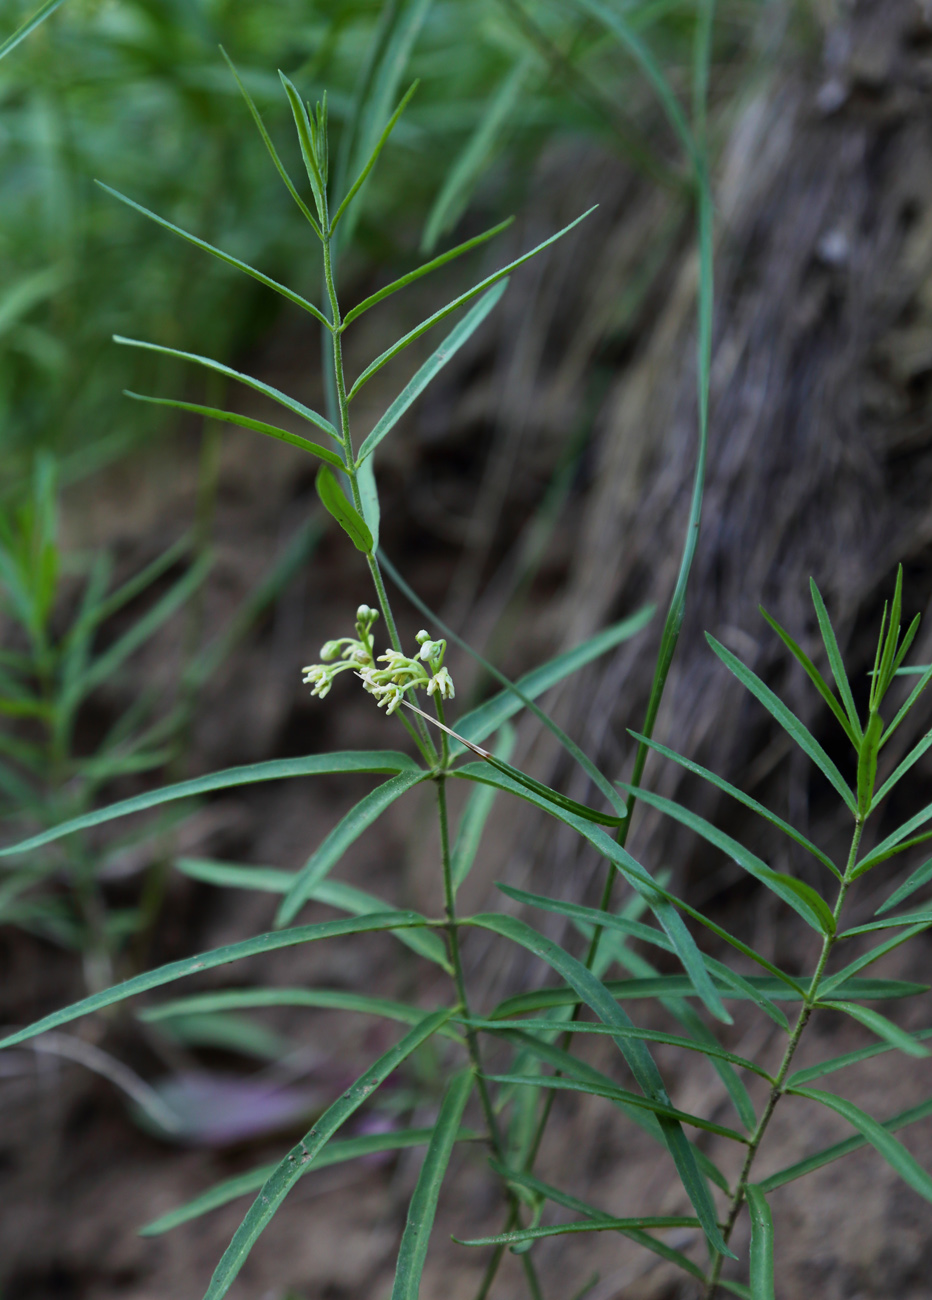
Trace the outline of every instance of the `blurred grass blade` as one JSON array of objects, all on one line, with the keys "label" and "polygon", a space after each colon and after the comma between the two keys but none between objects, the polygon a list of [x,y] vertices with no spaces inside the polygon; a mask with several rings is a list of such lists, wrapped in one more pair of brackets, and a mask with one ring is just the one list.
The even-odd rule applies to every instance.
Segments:
[{"label": "blurred grass blade", "polygon": [[704,839],[720,849],[751,875],[762,883],[796,911],[814,929],[829,936],[834,933],[835,925],[831,909],[812,887],[790,875],[776,872],[738,841],[721,831],[703,818],[678,804],[661,796],[639,789],[636,796],[647,804],[693,830]]},{"label": "blurred grass blade", "polygon": [[372,554],[374,547],[373,537],[364,519],[347,499],[336,478],[325,466],[321,466],[317,473],[316,480],[317,493],[324,507],[345,532],[358,550],[366,554]]},{"label": "blurred grass blade", "polygon": [[[790,1075],[786,1082],[788,1087],[804,1084],[814,1079],[819,1078],[856,1063],[895,1049],[891,1043],[878,1043],[855,1052],[850,1052],[827,1060],[810,1067],[797,1071]],[[932,1028],[915,1033],[912,1037],[917,1041],[923,1041],[932,1038]]]},{"label": "blurred grass blade", "polygon": [[400,796],[427,777],[426,771],[402,772],[369,793],[347,813],[297,874],[276,915],[275,925],[285,925],[292,921],[310,895],[310,891],[321,882],[351,844]]},{"label": "blurred grass blade", "polygon": [[464,148],[453,164],[428,215],[421,243],[422,252],[431,252],[440,237],[455,227],[468,203],[479,177],[488,166],[535,61],[533,56],[526,54],[516,62],[495,94],[488,97],[484,111]]},{"label": "blurred grass blade", "polygon": [[25,21],[8,37],[0,45],[0,60],[7,55],[61,5],[65,0],[47,0],[32,16]]},{"label": "blurred grass blade", "polygon": [[143,992],[208,969],[277,949],[343,935],[398,928],[427,925],[425,919],[414,912],[391,912],[344,919],[268,933],[164,965],[127,980],[50,1014],[29,1026],[0,1039],[0,1048],[5,1048]]},{"label": "blurred grass blade", "polygon": [[272,1218],[287,1194],[333,1135],[401,1063],[444,1024],[451,1014],[448,1009],[429,1014],[393,1048],[362,1073],[356,1081],[315,1123],[299,1144],[282,1160],[264,1184],[252,1206],[236,1231],[212,1278],[203,1300],[216,1300],[225,1295],[245,1262],[255,1242]]},{"label": "blurred grass blade", "polygon": [[340,204],[330,224],[329,233],[332,236],[341,219],[363,184],[376,162],[394,127],[416,91],[419,84],[417,79],[407,91],[384,128],[369,157],[355,181]]},{"label": "blurred grass blade", "polygon": [[834,991],[843,987],[855,975],[916,935],[932,927],[932,922],[926,922],[909,928],[902,933],[878,945],[853,961],[836,974],[823,980],[819,987],[819,997],[824,999]]},{"label": "blurred grass blade", "polygon": [[356,459],[356,464],[358,468],[374,450],[438,373],[465,343],[493,309],[503,294],[508,283],[507,279],[500,282],[481,298],[447,336],[436,350],[420,368],[399,395],[386,410],[361,446]]},{"label": "blurred grass blade", "polygon": [[686,1256],[661,1240],[653,1238],[646,1232],[638,1228],[618,1228],[619,1220],[613,1220],[609,1214],[534,1177],[526,1172],[503,1166],[493,1159],[489,1159],[492,1169],[510,1183],[523,1188],[562,1207],[576,1212],[594,1221],[604,1221],[630,1239],[680,1268],[699,1280],[704,1280],[705,1275],[701,1269]]},{"label": "blurred grass blade", "polygon": [[[527,925],[513,917],[490,915],[472,917],[469,923],[492,931],[540,957],[563,977],[604,1023],[629,1029],[635,1027],[603,984],[581,963]],[[658,1116],[665,1143],[672,1156],[685,1191],[696,1211],[711,1248],[733,1258],[721,1236],[714,1207],[708,1187],[698,1167],[693,1149],[677,1121]],[[663,1105],[670,1105],[670,1099],[656,1066],[645,1045],[618,1037],[615,1041],[646,1097]]]},{"label": "blurred grass blade", "polygon": [[840,880],[842,874],[828,856],[799,831],[754,799],[716,774],[669,748],[629,728],[629,735],[720,789],[785,833],[831,871]]},{"label": "blurred grass blade", "polygon": [[820,998],[816,1005],[829,1009],[844,1012],[891,1046],[913,1057],[927,1057],[931,1053],[911,1034],[906,1032],[875,1010],[853,1003],[834,1001],[826,1001]]},{"label": "blurred grass blade", "polygon": [[[138,1230],[140,1236],[157,1236],[245,1195],[259,1190],[277,1168],[274,1162],[224,1180],[184,1204],[154,1220]],[[344,1139],[334,1139],[302,1170],[304,1174],[333,1165],[366,1156],[426,1145],[433,1131],[431,1128],[411,1128]],[[469,1135],[459,1134],[460,1141]]]},{"label": "blurred grass blade", "polygon": [[[281,1006],[354,1012],[386,1018],[408,1024],[416,1024],[424,1014],[419,1008],[397,1001],[337,989],[269,988],[251,988],[227,989],[181,997],[152,1007],[144,1007],[136,1013],[136,1018],[145,1023],[157,1023],[181,1016],[236,1010],[250,1010]],[[439,1032],[442,1036],[459,1040],[460,1034],[447,1024]]]},{"label": "blurred grass blade", "polygon": [[[451,856],[451,874],[454,891],[458,890],[469,873],[478,851],[484,829],[497,794],[495,787],[478,782],[461,816]],[[494,752],[496,757],[504,761],[509,759],[513,750],[516,738],[515,730],[507,723],[502,726],[500,737]]]},{"label": "blurred grass blade", "polygon": [[262,421],[234,412],[177,400],[138,394],[129,390],[124,390],[124,395],[134,400],[191,412],[207,419],[225,422],[268,436],[297,447],[341,471],[345,470],[344,462],[339,454],[301,436]]},{"label": "blurred grass blade", "polygon": [[909,897],[918,889],[932,879],[932,857],[913,871],[904,883],[897,888],[891,896],[876,909],[875,915],[880,915]]},{"label": "blurred grass blade", "polygon": [[932,1177],[921,1167],[907,1150],[892,1135],[889,1130],[848,1100],[821,1090],[794,1087],[787,1092],[821,1103],[847,1120],[877,1150],[904,1181],[928,1201],[932,1201]]},{"label": "blurred grass blade", "polygon": [[99,188],[170,232],[178,236],[199,249],[210,254],[222,262],[244,273],[310,314],[327,329],[331,329],[330,322],[320,309],[297,293],[255,268],[179,227],[101,181],[95,181]]},{"label": "blurred grass blade", "polygon": [[822,596],[814,580],[810,577],[810,590],[820,629],[834,679],[846,711],[851,726],[858,738],[861,734],[861,726],[850,685],[835,634]]},{"label": "blurred grass blade", "polygon": [[353,384],[346,399],[351,401],[374,374],[417,339],[450,314],[507,276],[514,270],[564,236],[588,216],[595,208],[591,207],[569,224],[529,251],[486,278],[432,314],[382,353],[365,368]]},{"label": "blurred grass blade", "polygon": [[765,1194],[760,1185],[746,1184],[745,1191],[751,1222],[750,1263],[750,1287],[752,1300],[775,1300],[774,1275],[774,1235],[772,1215]]},{"label": "blurred grass blade", "polygon": [[[773,1174],[758,1185],[765,1191],[774,1190],[867,1145],[867,1137],[856,1136],[830,1146]],[[882,1123],[880,1127],[891,1133],[927,1117],[932,1114],[932,1099],[900,1112]]]},{"label": "blurred grass blade", "polygon": [[29,851],[74,832],[169,802],[218,790],[270,780],[290,779],[295,777],[350,772],[380,773],[391,774],[419,770],[413,760],[403,753],[392,751],[346,751],[288,759],[279,759],[227,769],[160,788],[74,818],[57,826],[0,850],[0,857]]},{"label": "blurred grass blade", "polygon": [[[254,102],[222,44],[220,50],[249,109],[250,113],[274,165],[291,196],[320,239],[324,238],[318,223],[298,193],[287,171],[283,165]],[[331,323],[327,320],[327,329]]]},{"label": "blurred grass blade", "polygon": [[440,1191],[466,1104],[473,1088],[475,1077],[471,1068],[466,1068],[453,1075],[447,1087],[414,1192],[408,1207],[407,1221],[400,1245],[391,1300],[418,1300],[422,1274]]},{"label": "blurred grass blade", "polygon": [[765,620],[800,664],[823,699],[828,705],[854,746],[858,746],[860,742],[860,728],[855,729],[845,711],[820,672],[798,644],[790,635],[762,606],[758,606],[759,611]]},{"label": "blurred grass blade", "polygon": [[832,760],[803,724],[781,699],[763,683],[759,677],[707,632],[706,638],[714,652],[738,679],[760,702],[823,773],[841,796],[853,814],[857,815],[857,803],[854,795]]},{"label": "blurred grass blade", "polygon": [[514,217],[509,217],[481,234],[471,238],[425,263],[372,294],[347,312],[343,319],[341,330],[346,328],[366,311],[423,276],[470,251],[498,235],[513,223]]},{"label": "blurred grass blade", "polygon": [[121,345],[135,347],[195,363],[223,376],[241,383],[268,397],[327,433],[339,443],[340,435],[334,425],[316,412],[271,386],[209,358],[156,344],[114,335],[114,341]]}]

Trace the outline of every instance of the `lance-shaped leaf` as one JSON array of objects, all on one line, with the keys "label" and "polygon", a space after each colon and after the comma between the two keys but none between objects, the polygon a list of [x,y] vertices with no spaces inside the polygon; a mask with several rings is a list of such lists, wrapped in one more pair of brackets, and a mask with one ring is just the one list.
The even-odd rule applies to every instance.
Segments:
[{"label": "lance-shaped leaf", "polygon": [[705,819],[676,803],[646,790],[638,789],[637,798],[691,829],[732,858],[741,867],[767,887],[797,912],[812,928],[825,935],[833,935],[835,928],[834,916],[828,905],[812,887],[794,877],[775,871],[738,841],[721,831]]},{"label": "lance-shaped leaf", "polygon": [[66,1023],[149,990],[221,965],[282,948],[350,934],[397,929],[428,924],[423,917],[414,912],[390,912],[343,919],[268,933],[161,966],[94,994],[70,1006],[52,1013],[29,1026],[0,1039],[0,1048],[9,1047]]},{"label": "lance-shaped leaf", "polygon": [[[479,914],[468,922],[495,932],[527,949],[544,960],[565,979],[603,1022],[632,1029],[633,1024],[602,983],[580,962],[526,924],[512,917]],[[687,1195],[695,1209],[712,1249],[733,1257],[721,1236],[714,1207],[708,1187],[698,1167],[694,1152],[677,1120],[658,1116],[665,1143],[673,1159]],[[656,1066],[643,1043],[619,1037],[615,1041],[646,1097],[665,1105],[670,1105],[670,1099]]]},{"label": "lance-shaped leaf", "polygon": [[777,695],[766,686],[757,675],[715,639],[707,633],[706,638],[714,652],[738,679],[764,706],[797,744],[824,774],[848,806],[852,813],[857,814],[857,805],[855,797],[833,761],[800,720]]},{"label": "lance-shaped leaf", "polygon": [[397,799],[413,786],[426,779],[427,772],[417,771],[400,773],[369,793],[347,813],[297,874],[276,915],[276,924],[285,925],[292,921],[315,887],[321,882],[351,844]]},{"label": "lance-shaped leaf", "polygon": [[774,1233],[772,1215],[763,1189],[758,1184],[746,1184],[745,1191],[751,1222],[750,1263],[750,1287],[752,1300],[775,1300],[774,1280]]},{"label": "lance-shaped leaf", "polygon": [[324,222],[326,182],[321,174],[313,134],[312,125],[302,99],[291,81],[283,72],[279,71],[279,77],[288,98],[299,140],[302,156],[322,227]]},{"label": "lance-shaped leaf", "polygon": [[292,290],[255,268],[179,227],[102,182],[96,181],[97,185],[104,191],[165,229],[226,264],[244,273],[310,314],[328,330],[332,327],[326,316],[313,304]]},{"label": "lance-shaped leaf", "polygon": [[889,1130],[848,1100],[821,1090],[795,1087],[788,1092],[820,1103],[846,1119],[877,1150],[904,1181],[928,1201],[932,1201],[932,1179],[905,1148],[892,1135]]},{"label": "lance-shaped leaf", "polygon": [[873,797],[872,806],[879,804],[892,790],[902,778],[927,751],[932,744],[932,730],[922,738],[897,766]]},{"label": "lance-shaped leaf", "polygon": [[448,1009],[429,1014],[393,1048],[362,1073],[356,1081],[320,1118],[302,1140],[278,1165],[263,1186],[220,1261],[203,1300],[216,1300],[225,1295],[259,1237],[292,1187],[333,1135],[407,1057],[441,1028],[451,1014]]},{"label": "lance-shaped leaf", "polygon": [[[774,1190],[867,1145],[867,1137],[855,1136],[824,1149],[771,1175],[759,1184],[765,1192]],[[883,1122],[881,1128],[891,1133],[927,1117],[932,1114],[932,1099],[903,1111]]]},{"label": "lance-shaped leaf", "polygon": [[828,856],[799,831],[754,799],[713,772],[654,740],[629,728],[629,734],[639,741],[720,789],[782,831],[830,870],[840,880],[842,874]]},{"label": "lance-shaped leaf", "polygon": [[199,415],[206,419],[229,423],[273,438],[299,448],[341,471],[346,468],[341,455],[317,443],[274,425],[241,414],[190,402],[138,394],[130,390],[124,390],[124,395],[134,400],[186,411]]},{"label": "lance-shaped leaf", "polygon": [[[788,1087],[801,1085],[851,1065],[895,1049],[891,1043],[876,1043],[869,1047],[835,1057],[793,1073],[786,1081]],[[932,1037],[932,1029],[927,1029],[911,1035],[919,1043]]]},{"label": "lance-shaped leaf", "polygon": [[913,1057],[927,1057],[931,1053],[913,1035],[905,1031],[875,1010],[852,1003],[819,999],[817,1005],[827,1009],[840,1011],[848,1015],[891,1046]]},{"label": "lance-shaped leaf", "polygon": [[224,789],[271,780],[290,779],[303,776],[342,773],[411,773],[421,770],[409,756],[396,751],[345,751],[288,759],[273,760],[231,768],[181,782],[123,800],[115,804],[74,818],[48,830],[0,850],[0,857],[29,851],[75,832],[163,804]]},{"label": "lance-shaped leaf", "polygon": [[264,395],[325,432],[339,442],[341,437],[334,425],[316,412],[272,386],[209,358],[161,345],[114,335],[112,340],[121,345],[135,347],[195,363],[223,376],[241,383]]},{"label": "lance-shaped leaf", "polygon": [[861,934],[875,932],[879,930],[932,922],[932,911],[926,909],[897,915],[878,921],[850,928],[838,936],[839,939],[849,938]]},{"label": "lance-shaped leaf", "polygon": [[356,461],[357,467],[363,463],[445,365],[467,341],[496,305],[507,287],[507,279],[498,283],[484,295],[446,337],[440,345],[415,374],[399,395],[380,418],[361,446]]},{"label": "lance-shaped leaf", "polygon": [[423,276],[428,274],[495,237],[513,223],[514,217],[509,217],[488,230],[460,244],[394,281],[368,297],[345,314],[341,330],[345,328],[365,312]]},{"label": "lance-shaped leaf", "polygon": [[913,871],[904,883],[898,887],[890,897],[876,909],[875,915],[880,915],[903,901],[929,881],[932,877],[932,857]]},{"label": "lance-shaped leaf", "polygon": [[374,548],[373,537],[364,519],[346,497],[334,475],[325,466],[321,466],[316,477],[316,488],[321,501],[326,509],[350,538],[356,548],[366,554],[371,554]]},{"label": "lance-shaped leaf", "polygon": [[823,699],[827,703],[853,745],[857,748],[860,743],[860,728],[855,729],[842,706],[820,672],[798,644],[790,635],[762,606],[758,606],[759,611],[769,625],[774,630],[802,667]]},{"label": "lance-shaped leaf", "polygon": [[603,1218],[585,1220],[581,1222],[517,1230],[485,1237],[470,1239],[451,1238],[458,1244],[467,1247],[477,1247],[491,1245],[517,1245],[547,1238],[584,1233],[655,1228],[688,1227],[700,1226],[695,1218],[684,1216],[641,1216],[636,1218],[619,1219]]},{"label": "lance-shaped leaf", "polygon": [[[259,1190],[277,1168],[276,1163],[270,1163],[221,1181],[184,1204],[150,1222],[138,1230],[140,1236],[157,1236],[241,1197]],[[426,1145],[433,1133],[433,1128],[410,1128],[343,1139],[334,1139],[304,1167],[303,1173],[307,1174],[326,1167],[363,1157]],[[458,1140],[469,1140],[473,1135],[463,1131],[457,1135]]]},{"label": "lance-shaped leaf", "polygon": [[352,386],[348,394],[348,400],[352,400],[373,375],[408,346],[439,322],[496,283],[569,232],[593,211],[593,206],[551,237],[491,275],[432,314],[382,353],[364,369]]},{"label": "lance-shaped leaf", "polygon": [[926,832],[919,836],[913,836],[913,832],[932,820],[932,803],[927,805],[878,844],[860,861],[855,866],[851,875],[852,881],[875,866],[907,848],[919,843],[932,836],[932,832]]},{"label": "lance-shaped leaf", "polygon": [[[451,856],[451,876],[454,890],[458,890],[469,873],[477,854],[483,831],[497,794],[496,787],[477,782],[476,788],[471,795],[461,816]],[[506,723],[502,728],[500,738],[494,752],[496,757],[504,761],[510,758],[516,738],[515,730]]]},{"label": "lance-shaped leaf", "polygon": [[885,744],[912,708],[919,696],[925,689],[932,678],[932,664],[922,674],[919,681],[905,701],[884,733],[881,745]]},{"label": "lance-shaped leaf", "polygon": [[[565,812],[579,819],[599,825],[617,827],[623,823],[624,817],[599,811],[566,796],[491,754],[481,750],[485,763],[496,772],[499,781],[503,780],[509,783],[507,787],[515,794],[539,806],[549,805],[555,815]],[[484,777],[480,775],[481,765],[471,764],[457,770],[456,775],[469,779],[482,781]],[[485,773],[489,780],[493,780],[492,775]]]},{"label": "lance-shaped leaf", "polygon": [[378,549],[379,542],[381,509],[375,475],[374,460],[370,455],[357,470],[357,482],[362,508],[362,514],[372,538],[373,551]]},{"label": "lance-shaped leaf", "polygon": [[391,1300],[417,1300],[424,1264],[440,1191],[464,1110],[475,1082],[471,1067],[454,1074],[447,1088],[408,1210],[406,1225],[399,1250]]}]

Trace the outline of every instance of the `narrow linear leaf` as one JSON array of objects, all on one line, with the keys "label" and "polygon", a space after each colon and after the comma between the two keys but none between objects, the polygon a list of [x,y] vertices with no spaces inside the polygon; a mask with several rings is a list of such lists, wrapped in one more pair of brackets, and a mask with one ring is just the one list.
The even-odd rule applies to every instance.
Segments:
[{"label": "narrow linear leaf", "polygon": [[891,916],[880,921],[857,926],[845,931],[839,935],[839,939],[844,939],[885,929],[928,922],[932,924],[932,912],[925,910]]},{"label": "narrow linear leaf", "polygon": [[785,833],[790,838],[802,847],[840,879],[842,874],[828,856],[799,831],[754,799],[716,774],[669,748],[629,728],[629,735],[720,789]]},{"label": "narrow linear leaf", "polygon": [[401,772],[369,793],[347,813],[325,839],[296,876],[276,915],[276,925],[285,925],[292,921],[309,897],[312,889],[321,882],[347,849],[393,803],[407,791],[428,777],[425,771]]},{"label": "narrow linear leaf", "polygon": [[477,247],[501,233],[513,223],[514,217],[509,217],[483,233],[462,243],[406,274],[370,296],[353,308],[345,315],[341,329],[345,328],[369,309],[420,278]]},{"label": "narrow linear leaf", "polygon": [[[398,910],[375,895],[339,881],[324,879],[311,887],[310,896],[316,901],[358,915],[379,911]],[[439,934],[431,930],[411,930],[400,930],[395,937],[420,956],[431,961],[452,975],[453,971],[444,941]]]},{"label": "narrow linear leaf", "polygon": [[917,935],[929,929],[932,922],[926,922],[908,928],[903,932],[883,942],[850,963],[840,971],[828,978],[823,980],[819,988],[819,997],[824,999],[834,992],[847,986],[852,977],[888,953]]},{"label": "narrow linear leaf", "polygon": [[898,887],[890,897],[876,909],[875,915],[880,915],[903,901],[929,881],[932,877],[932,857],[913,871],[904,883]]},{"label": "narrow linear leaf", "polygon": [[318,166],[312,134],[311,126],[305,106],[296,88],[287,76],[279,69],[279,77],[290,105],[308,180],[314,197],[322,228],[324,223],[325,201],[324,192],[326,187]]},{"label": "narrow linear leaf", "polygon": [[691,829],[732,858],[736,863],[773,892],[798,913],[812,928],[825,935],[833,935],[835,927],[832,911],[818,893],[810,886],[792,876],[775,871],[738,841],[721,831],[705,819],[671,800],[639,788],[637,792],[638,799]]},{"label": "narrow linear leaf", "polygon": [[628,1231],[636,1229],[683,1227],[698,1227],[698,1220],[684,1216],[644,1216],[639,1218],[621,1219],[602,1218],[547,1227],[530,1228],[474,1239],[451,1238],[455,1243],[467,1247],[475,1247],[500,1244],[515,1245],[540,1239],[573,1234],[609,1231]]},{"label": "narrow linear leaf", "polygon": [[[895,1049],[890,1043],[877,1043],[869,1047],[832,1058],[810,1067],[794,1072],[786,1081],[788,1087],[801,1085],[866,1059],[868,1059]],[[932,1038],[932,1028],[914,1033],[913,1037],[917,1042]]]},{"label": "narrow linear leaf", "polygon": [[264,395],[324,431],[339,443],[341,438],[334,425],[316,412],[272,386],[211,359],[161,345],[114,335],[113,340],[120,345],[140,348],[192,362],[245,385]]},{"label": "narrow linear leaf", "polygon": [[852,1003],[819,999],[816,1005],[827,1009],[840,1011],[848,1015],[891,1046],[913,1057],[927,1057],[931,1053],[913,1035],[905,1031],[875,1010]]},{"label": "narrow linear leaf", "polygon": [[357,470],[357,483],[361,500],[363,517],[372,537],[373,551],[378,550],[380,529],[381,510],[375,474],[374,460],[370,455]]},{"label": "narrow linear leaf", "polygon": [[820,672],[798,644],[790,635],[760,604],[758,610],[768,624],[801,665],[822,698],[826,702],[852,743],[856,748],[860,742],[860,728],[855,729],[842,706]]},{"label": "narrow linear leaf", "polygon": [[927,751],[932,744],[932,731],[929,731],[915,746],[898,765],[890,776],[874,795],[871,806],[875,807],[889,794],[902,778]]},{"label": "narrow linear leaf", "polygon": [[271,780],[289,779],[304,776],[353,772],[391,774],[421,770],[409,756],[396,751],[344,751],[296,758],[273,760],[231,768],[181,782],[123,800],[108,807],[79,816],[48,830],[0,850],[0,857],[28,851],[54,841],[68,834],[166,803],[219,790]]},{"label": "narrow linear leaf", "polygon": [[[856,1136],[830,1146],[773,1174],[759,1184],[764,1191],[772,1191],[846,1155],[867,1145],[867,1139],[862,1136]],[[932,1114],[932,1099],[901,1112],[882,1123],[882,1128],[891,1133],[927,1117]]]},{"label": "narrow linear leaf", "polygon": [[824,601],[814,580],[810,577],[810,590],[820,629],[834,679],[852,727],[858,737],[861,733],[860,723],[852,692],[835,634]]},{"label": "narrow linear leaf", "polygon": [[299,448],[341,471],[345,471],[345,464],[339,454],[317,443],[278,427],[240,414],[198,404],[140,394],[124,389],[124,395],[134,400],[191,412],[208,419],[229,423],[271,437]]},{"label": "narrow linear leaf", "polygon": [[178,236],[199,249],[210,254],[222,262],[242,272],[309,313],[329,331],[333,328],[321,310],[300,295],[248,264],[179,227],[102,182],[95,181],[99,188],[170,232]]},{"label": "narrow linear leaf", "polygon": [[[579,962],[554,943],[514,917],[482,915],[471,918],[469,923],[495,932],[542,958],[567,981],[603,1022],[631,1029],[633,1024],[602,983]],[[711,1248],[733,1257],[721,1235],[708,1186],[699,1170],[693,1149],[677,1121],[658,1116],[665,1143],[673,1159],[687,1195],[695,1209]],[[670,1100],[656,1065],[643,1044],[619,1037],[615,1041],[645,1095],[663,1105],[670,1105]]]},{"label": "narrow linear leaf", "polygon": [[774,1273],[774,1233],[772,1215],[763,1189],[757,1184],[746,1184],[745,1193],[751,1221],[750,1262],[750,1287],[752,1300],[775,1300]]},{"label": "narrow linear leaf", "polygon": [[357,549],[367,554],[371,554],[374,548],[373,537],[364,519],[347,499],[334,476],[325,466],[321,466],[316,477],[316,486],[319,497],[325,508],[347,534]]},{"label": "narrow linear leaf", "polygon": [[[497,794],[496,787],[477,783],[461,816],[451,856],[451,874],[454,891],[458,890],[468,875],[477,854],[483,832]],[[515,730],[506,723],[502,728],[499,742],[494,751],[496,757],[504,761],[510,758],[516,738]]]},{"label": "narrow linear leaf", "polygon": [[329,233],[332,236],[347,209],[359,191],[376,162],[400,117],[418,88],[419,81],[415,80],[400,102],[384,128],[369,157],[355,181],[340,204],[330,224]]},{"label": "narrow linear leaf", "polygon": [[278,1165],[264,1184],[258,1196],[234,1235],[213,1276],[203,1300],[217,1300],[226,1294],[258,1238],[292,1187],[334,1134],[404,1060],[443,1025],[451,1014],[448,1009],[429,1014],[393,1048],[362,1073],[356,1081],[320,1118],[302,1140]]},{"label": "narrow linear leaf", "polygon": [[[607,1213],[540,1180],[525,1172],[504,1166],[490,1158],[491,1168],[511,1184],[525,1189],[556,1204],[581,1214],[590,1220],[610,1222],[614,1229],[698,1279],[703,1281],[705,1276],[702,1270],[686,1256],[679,1251],[652,1237],[640,1228],[618,1228],[619,1221]],[[693,1220],[694,1227],[699,1227],[698,1220]]]},{"label": "narrow linear leaf", "polygon": [[486,278],[428,317],[382,353],[364,369],[352,386],[347,396],[351,401],[373,375],[408,346],[447,316],[479,295],[566,234],[593,212],[594,207],[584,212],[572,222],[528,252]]},{"label": "narrow linear leaf", "polygon": [[58,1026],[147,991],[193,974],[248,957],[287,947],[350,934],[427,925],[425,919],[414,912],[390,912],[337,920],[268,933],[161,966],[94,994],[70,1006],[54,1012],[27,1027],[0,1039],[0,1049],[12,1046]]},{"label": "narrow linear leaf", "polygon": [[636,1106],[651,1111],[661,1119],[667,1119],[706,1131],[742,1144],[747,1145],[749,1141],[747,1136],[725,1126],[715,1124],[700,1117],[659,1102],[648,1097],[615,1087],[602,1089],[588,1081],[581,1081],[561,1076],[531,1075],[486,1075],[489,1081],[500,1083],[578,1092],[621,1102],[629,1106]]},{"label": "narrow linear leaf", "polygon": [[932,803],[927,805],[888,836],[855,865],[851,878],[855,879],[904,848],[928,838],[931,832],[911,839],[913,832],[932,819]]},{"label": "narrow linear leaf", "polygon": [[474,1084],[474,1073],[468,1067],[454,1075],[447,1088],[408,1210],[406,1225],[400,1246],[391,1300],[417,1300],[424,1264],[440,1191],[464,1110]]},{"label": "narrow linear leaf", "polygon": [[390,405],[361,445],[355,463],[360,467],[440,371],[466,342],[494,308],[507,287],[508,282],[505,278],[486,293],[479,300],[446,337],[440,345],[418,370],[396,399]]},{"label": "narrow linear leaf", "polygon": [[765,707],[796,743],[825,775],[853,813],[857,816],[857,803],[854,795],[834,763],[804,725],[780,698],[763,683],[760,678],[714,638],[707,633],[706,638],[713,651],[738,679]]},{"label": "narrow linear leaf", "polygon": [[925,689],[932,678],[932,665],[930,665],[922,675],[919,681],[897,713],[884,734],[881,744],[886,743],[912,708],[919,696]]},{"label": "narrow linear leaf", "polygon": [[889,1130],[848,1100],[821,1090],[795,1087],[788,1092],[818,1102],[845,1118],[877,1150],[904,1181],[928,1201],[932,1201],[932,1179],[904,1147],[892,1135]]},{"label": "narrow linear leaf", "polygon": [[[157,1236],[243,1196],[259,1190],[277,1168],[274,1162],[221,1181],[184,1204],[154,1220],[138,1230],[139,1236]],[[303,1168],[305,1174],[336,1164],[371,1155],[426,1145],[432,1133],[433,1128],[412,1128],[345,1139],[334,1139],[311,1161]],[[461,1131],[457,1140],[468,1140],[474,1135]]]}]

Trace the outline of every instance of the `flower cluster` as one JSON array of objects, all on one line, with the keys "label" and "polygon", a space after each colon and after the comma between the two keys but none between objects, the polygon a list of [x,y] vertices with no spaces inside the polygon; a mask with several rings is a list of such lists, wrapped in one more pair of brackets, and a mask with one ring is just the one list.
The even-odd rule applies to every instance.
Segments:
[{"label": "flower cluster", "polygon": [[[391,648],[375,659],[372,629],[379,612],[363,604],[357,611],[356,624],[357,638],[347,637],[325,643],[320,652],[322,663],[307,666],[303,670],[305,683],[314,685],[311,694],[323,698],[328,693],[337,674],[352,668],[362,681],[365,689],[376,698],[379,707],[385,707],[387,715],[395,712],[402,702],[405,692],[410,689],[426,689],[428,695],[436,694],[443,699],[452,699],[455,694],[454,684],[448,670],[443,665],[446,648],[446,640],[433,640],[426,630],[419,631],[416,638],[420,648],[415,659]],[[380,669],[376,664],[386,664]]]}]

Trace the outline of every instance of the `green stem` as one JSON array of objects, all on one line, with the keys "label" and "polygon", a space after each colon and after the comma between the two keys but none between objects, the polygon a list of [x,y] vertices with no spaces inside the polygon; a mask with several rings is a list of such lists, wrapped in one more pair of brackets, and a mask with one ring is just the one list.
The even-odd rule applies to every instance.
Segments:
[{"label": "green stem", "polygon": [[[441,772],[435,779],[440,830],[446,928],[449,941],[457,997],[467,1021],[472,1019],[462,964],[450,846],[445,774]],[[500,1164],[506,1164],[506,1152],[483,1070],[478,1036],[474,1028],[468,1025],[465,1031],[468,1052],[487,1129],[490,1149]],[[541,1292],[534,1265],[528,1254],[523,1254],[521,1259],[532,1300],[541,1300]],[[512,1226],[518,1222],[518,1201],[514,1192],[506,1185],[505,1189],[510,1203],[508,1221]],[[481,1296],[487,1295],[503,1252],[496,1249],[494,1269],[488,1266]],[[438,713],[442,713],[442,702],[437,699]]]},{"label": "green stem", "polygon": [[[851,882],[850,876],[855,863],[863,829],[863,820],[857,818],[845,870],[834,908],[835,932],[824,937],[819,959],[794,1028],[790,1034],[778,1072],[774,1080],[767,1102],[753,1133],[722,1231],[724,1240],[728,1244],[744,1200],[752,1168],[762,1141],[780,1099],[784,1094],[784,1085],[792,1062],[817,1000],[818,990],[830,955],[836,941],[837,928],[845,898]],[[703,1300],[713,1300],[718,1284],[725,1257],[717,1251],[713,1258],[703,1294]]]}]

